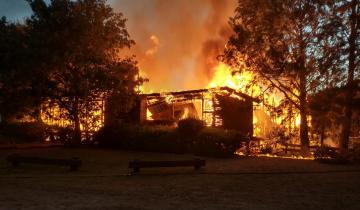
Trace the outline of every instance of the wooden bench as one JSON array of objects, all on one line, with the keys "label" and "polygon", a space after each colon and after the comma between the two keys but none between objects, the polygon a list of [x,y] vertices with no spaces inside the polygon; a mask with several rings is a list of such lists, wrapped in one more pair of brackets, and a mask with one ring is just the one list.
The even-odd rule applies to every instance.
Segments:
[{"label": "wooden bench", "polygon": [[164,167],[187,167],[189,166],[194,167],[195,170],[197,170],[204,166],[205,166],[205,160],[197,159],[193,159],[195,160],[186,160],[166,161],[144,161],[136,160],[129,162],[129,168],[133,169],[133,174],[138,173],[140,172],[140,168],[145,168]]},{"label": "wooden bench", "polygon": [[7,161],[11,163],[13,167],[18,167],[22,163],[42,164],[49,165],[69,166],[70,167],[70,171],[76,171],[80,167],[82,163],[80,159],[74,157],[70,159],[61,159],[49,158],[37,157],[23,156],[16,154],[12,154],[7,157]]}]

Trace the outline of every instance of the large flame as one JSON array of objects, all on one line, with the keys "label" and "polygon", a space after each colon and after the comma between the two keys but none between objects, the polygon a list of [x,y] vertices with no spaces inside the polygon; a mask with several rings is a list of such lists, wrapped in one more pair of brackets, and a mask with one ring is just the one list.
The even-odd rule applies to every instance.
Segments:
[{"label": "large flame", "polygon": [[207,87],[210,88],[221,87],[225,87],[223,86],[229,87],[252,96],[255,97],[259,96],[261,94],[261,90],[260,86],[253,84],[253,73],[249,71],[244,71],[241,73],[237,73],[233,74],[232,71],[231,67],[227,66],[224,62],[219,62],[219,64],[215,67],[214,68],[214,74],[212,79],[209,83]]},{"label": "large flame", "polygon": [[234,72],[229,66],[222,62],[219,62],[217,66],[215,66],[213,70],[214,72],[213,76],[207,87],[210,88],[222,87],[226,86],[251,96],[254,97],[261,97],[262,100],[261,103],[255,106],[253,121],[254,129],[254,135],[264,137],[268,135],[273,131],[275,127],[283,127],[289,132],[293,129],[298,128],[300,124],[300,116],[297,110],[291,110],[293,119],[287,124],[283,123],[284,119],[288,116],[289,112],[288,110],[283,110],[282,114],[275,114],[269,107],[275,108],[279,106],[283,98],[282,94],[276,91],[270,92],[265,92],[266,87],[260,84],[257,84],[254,79],[254,75],[252,72],[245,70],[239,73],[232,73]]},{"label": "large flame", "polygon": [[[253,120],[254,130],[254,136],[267,137],[274,134],[274,130],[285,129],[288,133],[292,132],[300,126],[300,115],[298,110],[290,108],[290,110],[283,108],[281,112],[279,113],[275,111],[279,106],[284,97],[281,93],[273,90],[271,92],[265,91],[267,87],[256,82],[254,73],[245,69],[243,71],[235,73],[231,67],[222,62],[218,62],[218,64],[212,69],[213,75],[206,88],[229,87],[253,97],[257,97],[262,100],[259,104],[255,104]],[[213,111],[212,101],[210,100],[204,100],[204,109],[208,111]],[[211,126],[213,119],[211,116],[203,115],[206,126]],[[189,117],[189,110],[185,110],[181,118]],[[151,112],[147,110],[147,120],[153,120]],[[152,92],[141,86],[140,90],[147,93]],[[284,123],[290,115],[291,119]],[[172,101],[167,96],[166,101]]]}]

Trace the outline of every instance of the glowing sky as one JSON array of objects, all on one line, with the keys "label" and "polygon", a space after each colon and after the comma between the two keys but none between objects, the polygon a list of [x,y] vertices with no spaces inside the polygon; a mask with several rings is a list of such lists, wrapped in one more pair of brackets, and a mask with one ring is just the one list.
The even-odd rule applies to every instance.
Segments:
[{"label": "glowing sky", "polygon": [[[230,31],[227,25],[228,18],[232,15],[236,5],[236,0],[109,0],[110,5],[118,12],[122,12],[128,20],[127,25],[131,38],[135,40],[136,44],[127,54],[135,54],[139,63],[140,68],[151,81],[146,85],[146,89],[156,91],[201,88],[205,87],[211,79],[213,72],[213,67],[217,64],[216,56],[221,53],[229,35]],[[20,21],[31,14],[31,11],[25,0],[0,0],[0,16],[4,16],[13,21]]]}]

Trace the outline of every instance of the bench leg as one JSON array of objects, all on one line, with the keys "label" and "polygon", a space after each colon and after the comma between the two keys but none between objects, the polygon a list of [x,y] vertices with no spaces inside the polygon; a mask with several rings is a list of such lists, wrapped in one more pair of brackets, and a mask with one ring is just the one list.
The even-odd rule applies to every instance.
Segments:
[{"label": "bench leg", "polygon": [[76,165],[71,165],[70,167],[70,171],[77,171],[78,170],[78,166]]},{"label": "bench leg", "polygon": [[201,165],[196,164],[194,167],[195,170],[199,170],[201,167]]},{"label": "bench leg", "polygon": [[140,172],[140,168],[133,168],[133,173],[135,174]]},{"label": "bench leg", "polygon": [[20,162],[15,160],[13,161],[11,161],[12,166],[15,167],[19,167],[20,166]]}]

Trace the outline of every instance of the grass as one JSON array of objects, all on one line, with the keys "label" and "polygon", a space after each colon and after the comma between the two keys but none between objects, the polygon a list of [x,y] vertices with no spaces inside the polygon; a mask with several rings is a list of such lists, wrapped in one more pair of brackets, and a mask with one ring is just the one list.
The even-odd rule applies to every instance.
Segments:
[{"label": "grass", "polygon": [[[129,172],[127,167],[128,161],[135,159],[150,160],[170,160],[195,158],[191,155],[182,155],[128,152],[113,150],[76,149],[52,148],[48,149],[18,150],[16,153],[49,157],[80,157],[83,161],[83,165],[78,172],[71,172],[65,167],[30,165],[24,165],[19,168],[13,169],[4,161],[0,161],[0,209],[359,209],[360,185],[360,166],[328,165],[320,164],[314,161],[271,158],[246,158],[218,159],[206,158],[208,166],[196,173],[192,168],[167,168],[145,169],[137,176],[126,176]],[[0,159],[4,160],[7,155],[16,151],[1,150]]]}]

